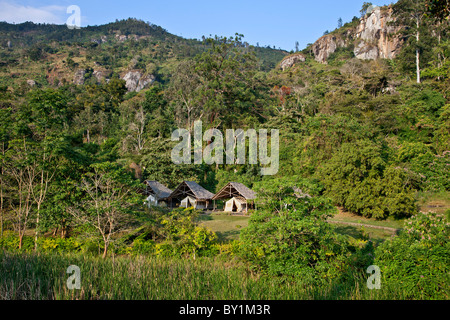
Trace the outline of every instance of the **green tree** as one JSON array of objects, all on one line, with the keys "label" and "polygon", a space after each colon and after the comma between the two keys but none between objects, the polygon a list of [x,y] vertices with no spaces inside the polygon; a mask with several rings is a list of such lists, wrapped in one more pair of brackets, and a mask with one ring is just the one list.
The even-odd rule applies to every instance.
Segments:
[{"label": "green tree", "polygon": [[424,49],[424,40],[421,36],[421,32],[424,32],[424,25],[426,17],[426,11],[425,0],[400,0],[393,5],[394,14],[397,18],[397,23],[403,27],[400,32],[405,38],[409,38],[413,37],[414,40],[411,43],[415,50],[416,79],[417,83],[421,83],[421,54]]},{"label": "green tree", "polygon": [[381,147],[368,140],[362,140],[355,143],[345,143],[321,169],[317,175],[325,186],[325,194],[331,197],[335,203],[350,211],[371,218],[384,219],[390,216],[398,217],[411,215],[416,212],[415,198],[411,186],[408,182],[406,173],[400,168],[389,167]]},{"label": "green tree", "polygon": [[25,137],[22,139],[15,139],[10,141],[9,148],[5,155],[6,159],[5,163],[6,173],[10,178],[11,182],[9,189],[10,194],[9,199],[9,204],[12,214],[12,221],[15,230],[18,234],[19,238],[19,249],[21,249],[23,244],[23,238],[29,227],[32,218],[34,207],[33,194],[37,173],[38,163],[33,159],[38,148],[36,143],[28,141]]},{"label": "green tree", "polygon": [[306,196],[296,188],[301,187],[306,190],[308,183],[288,179],[284,181],[273,179],[263,182],[258,189],[258,199],[262,195],[265,199],[258,211],[252,214],[248,227],[241,231],[241,256],[250,263],[253,269],[271,275],[300,276],[305,283],[328,281],[338,276],[345,263],[344,260],[348,253],[346,241],[333,230],[333,226],[325,221],[337,211],[329,199],[319,196]]},{"label": "green tree", "polygon": [[138,184],[133,178],[131,174],[116,164],[106,162],[91,165],[92,171],[84,175],[80,189],[84,194],[82,201],[69,209],[71,213],[78,222],[92,228],[95,232],[103,240],[103,258],[106,258],[110,244],[114,239],[114,235],[124,230],[124,228],[129,227],[133,220],[133,207],[140,202],[140,200],[137,192]]},{"label": "green tree", "polygon": [[10,137],[10,124],[12,120],[11,118],[12,108],[0,108],[0,237],[3,237],[4,218],[5,200],[6,187],[8,178],[6,172],[6,153],[9,149],[8,144]]},{"label": "green tree", "polygon": [[144,178],[147,180],[156,180],[170,187],[176,187],[182,181],[192,181],[201,182],[205,172],[204,168],[202,166],[191,164],[183,164],[177,165],[173,163],[171,156],[172,149],[177,144],[169,139],[153,138],[148,142],[147,146],[143,151],[143,155],[140,164],[144,171]]},{"label": "green tree", "polygon": [[450,15],[450,1],[448,0],[427,0],[426,3],[427,12],[432,15],[436,17],[442,21],[449,17]]},{"label": "green tree", "polygon": [[367,10],[374,5],[370,2],[364,2],[360,11],[361,17],[363,18],[367,14]]},{"label": "green tree", "polygon": [[250,113],[258,103],[258,91],[253,80],[257,70],[257,61],[254,52],[250,52],[243,48],[242,41],[242,35],[236,34],[235,37],[222,37],[208,38],[206,41],[210,49],[195,58],[195,70],[200,78],[201,85],[196,92],[201,98],[201,103],[204,113],[203,117],[211,126],[216,128],[220,125],[227,127],[232,127],[236,123],[236,114],[242,115]]},{"label": "green tree", "polygon": [[443,215],[430,212],[426,213],[422,212],[405,221],[404,227],[399,236],[387,240],[375,250],[375,264],[381,267],[381,280],[386,291],[390,288],[400,288],[403,293],[405,299],[448,299],[450,292],[448,284],[450,280],[450,225]]}]

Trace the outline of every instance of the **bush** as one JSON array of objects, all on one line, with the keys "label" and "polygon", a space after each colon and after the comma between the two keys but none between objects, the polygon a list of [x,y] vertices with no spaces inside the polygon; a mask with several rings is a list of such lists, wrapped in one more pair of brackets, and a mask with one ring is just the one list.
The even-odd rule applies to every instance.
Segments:
[{"label": "bush", "polygon": [[[81,250],[82,244],[73,238],[39,238],[37,243],[39,252],[48,253],[77,252]],[[19,249],[19,238],[16,234],[7,232],[4,236],[0,238],[0,248],[8,251],[25,252],[29,252],[34,251],[35,245],[35,241],[34,237],[30,236],[24,236],[23,239],[22,247],[23,248]]]},{"label": "bush", "polygon": [[420,213],[405,221],[405,228],[399,236],[386,241],[376,249],[374,263],[380,267],[382,276],[381,285],[403,291],[407,299],[450,299],[450,226],[443,215],[432,213]]},{"label": "bush", "polygon": [[199,256],[206,255],[210,255],[215,252],[214,247],[217,237],[215,233],[204,227],[197,224],[198,211],[189,208],[187,209],[179,208],[155,217],[155,226],[150,228],[151,239],[146,239],[150,236],[145,232],[136,238],[133,243],[129,252],[133,254],[152,254],[162,256],[177,256],[194,255]]},{"label": "bush", "polygon": [[240,255],[249,262],[252,269],[266,274],[278,276],[299,276],[306,282],[326,281],[338,277],[343,270],[349,253],[347,243],[344,237],[334,232],[334,227],[325,221],[335,211],[329,200],[321,197],[294,200],[285,197],[286,204],[281,211],[271,210],[267,208],[254,213],[250,219],[248,227],[242,230]]},{"label": "bush", "polygon": [[150,240],[136,239],[133,243],[128,253],[135,255],[147,255],[154,254],[155,252],[155,242],[152,240]]},{"label": "bush", "polygon": [[353,144],[349,143],[343,144],[339,151],[335,153],[328,163],[320,170],[319,175],[326,188],[325,194],[331,197],[335,203],[354,213],[370,218],[384,219],[389,216],[402,217],[407,217],[417,212],[414,193],[408,181],[406,172],[402,168],[389,166],[383,156],[381,147],[368,140],[362,140]]}]

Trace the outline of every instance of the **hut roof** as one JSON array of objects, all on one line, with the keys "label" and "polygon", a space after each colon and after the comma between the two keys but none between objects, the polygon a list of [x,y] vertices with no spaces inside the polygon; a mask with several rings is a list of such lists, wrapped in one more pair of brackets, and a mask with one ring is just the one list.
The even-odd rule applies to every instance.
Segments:
[{"label": "hut roof", "polygon": [[186,196],[190,196],[195,199],[198,200],[210,200],[215,195],[202,187],[197,183],[192,181],[184,181],[171,193],[170,198],[182,199],[186,197]]},{"label": "hut roof", "polygon": [[256,193],[241,183],[234,182],[230,182],[222,188],[215,196],[214,194],[213,200],[217,200],[233,198],[233,197],[237,198],[241,197],[247,200],[252,200],[256,198]]},{"label": "hut roof", "polygon": [[156,197],[156,199],[167,199],[173,191],[157,181],[151,181],[147,180],[145,182],[150,190],[148,190],[148,192]]}]

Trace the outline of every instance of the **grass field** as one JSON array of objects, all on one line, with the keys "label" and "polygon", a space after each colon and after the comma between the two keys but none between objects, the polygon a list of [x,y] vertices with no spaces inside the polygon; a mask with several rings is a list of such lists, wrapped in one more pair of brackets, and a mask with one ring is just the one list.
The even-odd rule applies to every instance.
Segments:
[{"label": "grass field", "polygon": [[[194,258],[165,258],[150,256],[119,256],[102,259],[98,257],[79,254],[29,254],[9,253],[0,251],[0,300],[69,300],[73,299],[90,300],[102,299],[115,300],[287,300],[385,300],[406,299],[407,289],[398,287],[392,288],[383,286],[381,290],[370,290],[366,288],[367,274],[348,274],[342,278],[336,278],[320,285],[303,282],[301,278],[285,277],[272,277],[254,273],[238,258],[222,256]],[[394,235],[393,230],[403,227],[403,221],[390,219],[383,221],[363,218],[341,210],[336,216],[330,219],[334,224],[336,232],[358,239],[369,238],[377,244]],[[216,233],[221,243],[239,239],[240,230],[248,225],[250,216],[234,216],[223,213],[213,213],[199,216],[199,222]],[[79,266],[81,271],[81,290],[69,290],[66,285],[69,275],[66,271],[70,265]],[[430,197],[421,204],[427,207],[431,204],[439,202],[440,207],[448,204],[442,195]],[[363,227],[349,224],[361,224]],[[392,228],[380,229],[375,227]]]},{"label": "grass field", "polygon": [[[369,290],[366,286],[367,279],[363,276],[353,275],[353,279],[345,281],[338,279],[319,286],[305,283],[300,278],[270,277],[252,274],[245,266],[233,260],[221,260],[217,258],[183,259],[173,259],[149,257],[132,257],[128,256],[104,259],[73,254],[69,255],[43,254],[11,254],[0,251],[0,300],[69,300],[73,299],[88,300],[106,299],[111,300],[262,300],[298,300],[325,299],[329,300],[350,299],[402,299],[401,290],[383,288],[383,290]],[[65,273],[71,264],[80,267],[80,289],[70,290],[66,284],[70,274]]]},{"label": "grass field", "polygon": [[246,227],[250,218],[249,216],[236,216],[228,215],[224,213],[212,213],[212,214],[200,216],[201,224],[208,228],[216,233],[220,242],[227,242],[233,240],[238,240],[241,229]]},{"label": "grass field", "polygon": [[[338,215],[337,215],[329,220],[335,222],[336,232],[359,239],[367,236],[376,242],[380,242],[396,233],[395,230],[386,230],[375,228],[354,226],[346,223],[353,223],[398,229],[403,226],[403,221],[397,221],[389,219],[385,221],[377,221],[373,219],[369,219],[365,218],[341,211]],[[240,230],[248,225],[250,217],[244,216],[233,216],[222,213],[213,213],[209,215],[204,215],[200,217],[201,224],[213,231],[217,234],[220,242],[226,242],[239,239]]]}]

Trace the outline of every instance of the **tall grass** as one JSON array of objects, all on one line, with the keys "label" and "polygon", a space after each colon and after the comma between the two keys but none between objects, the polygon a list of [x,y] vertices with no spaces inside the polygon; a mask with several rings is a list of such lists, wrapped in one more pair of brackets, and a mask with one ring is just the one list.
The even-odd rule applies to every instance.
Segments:
[{"label": "tall grass", "polygon": [[[87,257],[77,254],[66,255],[52,254],[23,254],[0,252],[0,299],[15,300],[69,300],[73,299],[144,300],[284,300],[341,299],[402,299],[401,293],[390,290],[381,290],[371,291],[366,288],[366,279],[362,276],[357,276],[351,281],[342,281],[321,286],[307,285],[299,279],[258,276],[252,275],[244,266],[234,262],[211,258],[203,258],[195,260],[183,259],[166,259],[151,257],[120,257],[104,259],[93,257]],[[81,290],[68,290],[66,283],[69,276],[66,272],[69,265],[77,265],[81,271]]]}]

